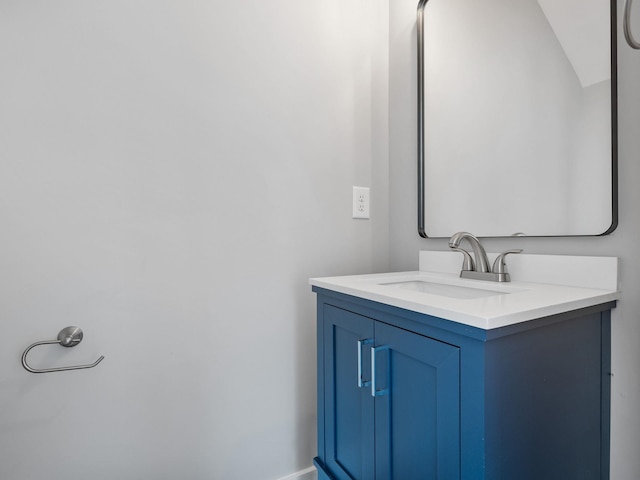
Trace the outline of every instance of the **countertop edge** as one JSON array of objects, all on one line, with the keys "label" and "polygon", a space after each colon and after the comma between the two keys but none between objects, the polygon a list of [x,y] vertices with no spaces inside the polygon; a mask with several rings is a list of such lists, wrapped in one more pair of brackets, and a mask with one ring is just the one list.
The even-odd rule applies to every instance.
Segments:
[{"label": "countertop edge", "polygon": [[408,276],[425,272],[396,272],[388,274],[354,275],[349,276],[314,278],[309,279],[309,283],[313,286],[392,306],[419,313],[441,318],[458,323],[486,330],[490,330],[520,323],[539,318],[581,309],[618,300],[620,291],[611,291],[591,289],[581,289],[577,291],[583,295],[575,295],[576,289],[560,285],[556,286],[560,290],[566,290],[574,294],[561,301],[546,302],[541,300],[536,306],[522,310],[512,309],[503,314],[484,315],[480,314],[473,314],[463,309],[456,311],[451,308],[443,308],[437,305],[432,305],[390,295],[385,295],[367,288],[367,284],[359,286],[348,285],[349,282],[356,283],[390,276]]}]

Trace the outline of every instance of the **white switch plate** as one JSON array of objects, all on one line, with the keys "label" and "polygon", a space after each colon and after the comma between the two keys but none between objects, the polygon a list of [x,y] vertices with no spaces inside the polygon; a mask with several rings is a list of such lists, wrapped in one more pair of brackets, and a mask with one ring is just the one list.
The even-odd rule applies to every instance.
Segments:
[{"label": "white switch plate", "polygon": [[353,186],[353,203],[352,218],[357,219],[370,219],[370,191],[368,187],[363,187]]}]

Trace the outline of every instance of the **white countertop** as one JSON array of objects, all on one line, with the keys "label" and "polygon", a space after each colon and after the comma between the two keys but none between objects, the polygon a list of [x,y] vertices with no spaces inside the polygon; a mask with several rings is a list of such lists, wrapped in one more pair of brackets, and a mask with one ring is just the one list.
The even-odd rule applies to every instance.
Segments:
[{"label": "white countertop", "polygon": [[[578,286],[521,281],[515,280],[512,274],[512,282],[502,283],[459,278],[459,273],[431,271],[425,271],[428,266],[423,265],[421,252],[421,271],[315,278],[310,279],[311,285],[362,298],[488,330],[547,316],[566,312],[613,301],[619,298],[618,288],[589,288]],[[479,298],[453,298],[449,296],[405,289],[391,284],[411,281],[425,282],[494,291],[492,295]],[[577,259],[589,258],[600,259],[611,257],[573,257]],[[571,274],[565,261],[562,267]],[[605,263],[617,266],[617,258],[614,262]],[[529,257],[552,257],[530,255]],[[523,273],[521,277],[528,277]]]}]

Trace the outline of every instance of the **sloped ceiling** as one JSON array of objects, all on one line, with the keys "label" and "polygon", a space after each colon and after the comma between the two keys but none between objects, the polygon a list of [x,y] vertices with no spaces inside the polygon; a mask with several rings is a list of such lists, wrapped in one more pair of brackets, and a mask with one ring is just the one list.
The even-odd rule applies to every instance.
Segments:
[{"label": "sloped ceiling", "polygon": [[610,32],[609,27],[610,21],[609,0],[538,0],[539,4],[577,75],[582,86],[586,87],[610,79]]}]

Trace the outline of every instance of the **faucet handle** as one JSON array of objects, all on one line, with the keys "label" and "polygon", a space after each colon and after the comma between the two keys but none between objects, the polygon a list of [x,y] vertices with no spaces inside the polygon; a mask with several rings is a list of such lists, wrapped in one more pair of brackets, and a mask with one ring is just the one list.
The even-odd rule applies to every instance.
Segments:
[{"label": "faucet handle", "polygon": [[475,269],[475,265],[474,261],[469,252],[461,248],[453,247],[449,247],[453,250],[462,253],[464,257],[463,262],[462,271],[474,271]]},{"label": "faucet handle", "polygon": [[522,249],[512,249],[504,252],[499,255],[495,260],[492,267],[492,272],[496,274],[507,274],[507,268],[505,260],[505,257],[510,254],[518,254],[522,252]]}]

